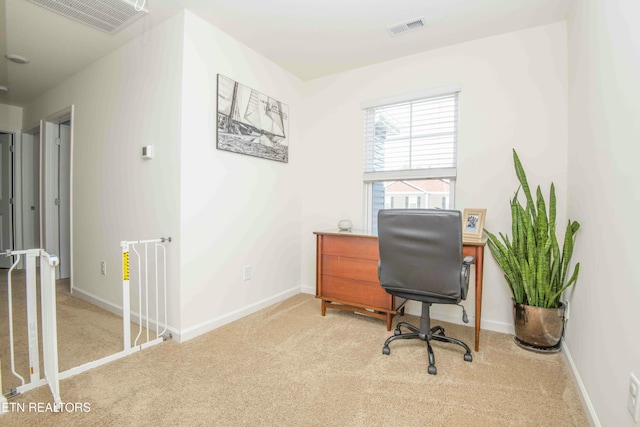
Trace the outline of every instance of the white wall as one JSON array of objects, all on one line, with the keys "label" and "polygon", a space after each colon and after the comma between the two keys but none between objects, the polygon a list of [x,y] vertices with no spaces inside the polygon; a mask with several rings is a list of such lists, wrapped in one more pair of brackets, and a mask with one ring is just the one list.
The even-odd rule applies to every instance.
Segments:
[{"label": "white wall", "polygon": [[[300,170],[304,148],[300,127],[301,103],[299,81],[268,60],[228,36],[190,12],[185,12],[185,27],[183,75],[181,178],[181,303],[183,339],[189,338],[300,291],[300,239],[301,195],[307,174]],[[216,105],[218,72],[287,104],[289,109],[289,164],[222,151],[216,149]],[[254,277],[248,281],[242,281],[242,267],[250,264]]]},{"label": "white wall", "polygon": [[[37,125],[38,121],[71,105],[75,107],[73,127],[72,176],[73,259],[72,284],[80,294],[117,307],[121,306],[122,282],[120,241],[158,238],[171,235],[175,241],[168,246],[168,274],[171,285],[169,300],[169,324],[177,328],[179,312],[178,272],[180,239],[180,132],[183,22],[181,13],[99,60],[24,107],[24,124],[27,129]],[[153,143],[156,157],[148,162],[141,158],[141,147]],[[100,260],[107,261],[107,276],[100,276]]]},{"label": "white wall", "polygon": [[22,129],[22,120],[23,108],[14,106],[4,104],[0,104],[0,130],[9,131],[17,131]]},{"label": "white wall", "polygon": [[637,426],[625,408],[631,371],[640,379],[640,271],[637,266],[640,234],[636,225],[640,202],[640,170],[638,166],[640,133],[640,87],[638,81],[640,74],[640,27],[636,24],[640,12],[640,2],[629,0],[585,0],[576,3],[569,22],[569,150],[568,163],[569,213],[582,223],[574,258],[581,261],[581,273],[572,301],[571,315],[566,336],[566,344],[599,421],[604,426]]},{"label": "white wall", "polygon": [[[304,113],[304,150],[300,153],[305,183],[302,222],[302,281],[306,291],[315,292],[315,243],[313,230],[335,229],[340,218],[351,218],[356,227],[362,227],[363,197],[362,171],[363,145],[363,115],[360,102],[458,83],[462,88],[459,99],[459,148],[455,208],[487,208],[486,227],[493,231],[510,232],[509,199],[518,187],[513,167],[511,149],[516,148],[532,183],[540,183],[547,193],[551,180],[557,184],[559,223],[563,225],[566,196],[567,102],[566,26],[563,22],[461,44],[318,79],[305,84]],[[512,328],[510,293],[499,269],[487,250],[485,259],[482,328],[511,332]],[[465,302],[470,317],[474,316],[474,291]],[[454,314],[460,320],[460,311],[440,311],[440,317]]]},{"label": "white wall", "polygon": [[[28,128],[37,125],[39,120],[74,104],[73,193],[73,287],[80,295],[109,306],[121,306],[120,241],[172,236],[173,241],[168,247],[170,287],[169,302],[169,323],[179,339],[187,339],[300,291],[301,182],[299,172],[301,91],[299,80],[191,13],[186,11],[103,58],[25,107],[24,118]],[[288,104],[290,117],[288,164],[216,150],[216,79],[219,72]],[[148,162],[141,159],[141,146],[153,143],[156,157]],[[242,266],[251,265],[254,278],[242,282]],[[100,276],[100,260],[107,260],[108,277]]]}]

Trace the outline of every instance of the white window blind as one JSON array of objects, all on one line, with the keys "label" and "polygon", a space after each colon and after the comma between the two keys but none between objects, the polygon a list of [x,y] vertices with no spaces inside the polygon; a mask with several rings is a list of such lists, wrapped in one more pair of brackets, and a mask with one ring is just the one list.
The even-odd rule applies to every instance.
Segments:
[{"label": "white window blind", "polygon": [[365,107],[365,137],[364,182],[394,179],[427,178],[455,178],[456,174],[457,151],[458,91],[378,106]]}]

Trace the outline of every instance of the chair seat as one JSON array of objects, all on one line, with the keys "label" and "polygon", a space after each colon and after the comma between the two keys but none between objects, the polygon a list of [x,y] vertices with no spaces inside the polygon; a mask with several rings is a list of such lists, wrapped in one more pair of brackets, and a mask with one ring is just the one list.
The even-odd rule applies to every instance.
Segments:
[{"label": "chair seat", "polygon": [[414,300],[422,302],[426,302],[446,304],[456,304],[460,302],[460,296],[450,296],[440,295],[423,291],[419,292],[409,292],[405,289],[395,289],[391,287],[385,287],[385,290],[389,293],[395,296],[406,299]]}]

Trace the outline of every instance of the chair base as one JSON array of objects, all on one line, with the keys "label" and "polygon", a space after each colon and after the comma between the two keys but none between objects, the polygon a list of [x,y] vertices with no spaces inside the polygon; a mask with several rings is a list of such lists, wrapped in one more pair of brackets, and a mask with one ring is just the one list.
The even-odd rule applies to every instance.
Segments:
[{"label": "chair base", "polygon": [[[445,331],[443,327],[437,326],[430,328],[429,308],[431,303],[423,303],[423,308],[421,320],[421,329],[405,322],[398,323],[394,331],[394,336],[389,337],[385,342],[382,351],[383,355],[389,355],[390,351],[389,344],[393,341],[399,339],[419,339],[425,342],[427,347],[429,363],[428,370],[428,374],[437,375],[437,369],[435,365],[435,358],[430,341],[433,340],[457,344],[465,349],[464,360],[468,362],[472,362],[472,356],[470,348],[463,342],[457,339],[445,335]],[[408,329],[411,333],[402,333],[401,327]]]}]

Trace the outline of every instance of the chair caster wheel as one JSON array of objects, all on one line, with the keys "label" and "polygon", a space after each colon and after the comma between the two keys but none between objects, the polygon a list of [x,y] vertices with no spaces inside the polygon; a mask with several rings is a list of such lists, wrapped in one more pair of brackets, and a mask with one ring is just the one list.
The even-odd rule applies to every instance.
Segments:
[{"label": "chair caster wheel", "polygon": [[394,336],[397,336],[401,334],[401,330],[398,328],[397,327],[394,331]]},{"label": "chair caster wheel", "polygon": [[384,346],[382,350],[382,353],[385,355],[389,355],[390,353],[390,348],[388,346]]},{"label": "chair caster wheel", "polygon": [[435,365],[429,365],[428,369],[428,373],[432,375],[436,375],[437,373],[437,369]]},{"label": "chair caster wheel", "polygon": [[464,356],[464,360],[468,362],[472,362],[472,355],[470,353],[466,353]]}]

